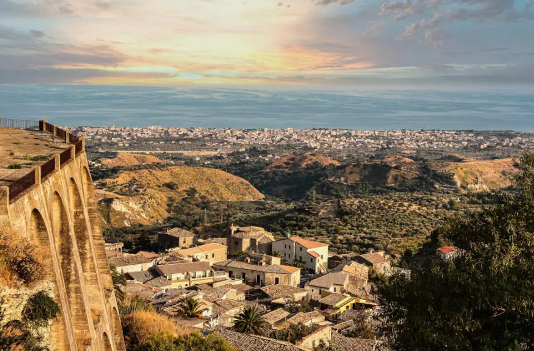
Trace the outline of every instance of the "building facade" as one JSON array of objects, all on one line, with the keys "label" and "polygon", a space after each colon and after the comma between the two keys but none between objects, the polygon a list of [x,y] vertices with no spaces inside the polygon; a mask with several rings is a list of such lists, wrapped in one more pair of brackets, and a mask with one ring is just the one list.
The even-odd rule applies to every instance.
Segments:
[{"label": "building facade", "polygon": [[328,245],[321,243],[296,237],[291,237],[276,241],[272,245],[273,252],[279,252],[284,259],[291,263],[298,261],[303,263],[307,270],[316,274],[326,272],[328,265]]},{"label": "building facade", "polygon": [[233,260],[226,260],[226,261],[215,263],[212,267],[216,270],[228,272],[229,277],[241,279],[245,282],[254,285],[267,285],[282,284],[292,286],[298,286],[300,283],[300,269],[295,267],[280,265],[259,265]]}]

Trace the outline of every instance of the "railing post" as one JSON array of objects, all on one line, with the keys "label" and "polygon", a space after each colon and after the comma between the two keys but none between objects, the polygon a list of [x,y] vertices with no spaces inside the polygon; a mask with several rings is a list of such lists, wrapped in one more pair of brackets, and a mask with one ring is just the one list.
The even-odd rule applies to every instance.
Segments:
[{"label": "railing post", "polygon": [[7,207],[9,204],[9,187],[5,186],[1,186],[0,189],[0,211],[4,208],[8,209],[7,208]]},{"label": "railing post", "polygon": [[56,138],[57,136],[57,128],[54,124],[54,129],[53,127],[54,131],[53,134]]},{"label": "railing post", "polygon": [[71,133],[67,131],[65,133],[65,141],[68,145],[70,140],[70,135]]},{"label": "railing post", "polygon": [[[75,159],[76,155],[75,154],[75,145],[71,145],[69,144],[70,149],[71,151],[70,155],[71,157],[70,159],[71,161]],[[67,137],[68,139],[68,136]]]},{"label": "railing post", "polygon": [[48,123],[46,120],[40,120],[39,123],[39,130],[42,131],[46,131],[47,129],[46,127]]},{"label": "railing post", "polygon": [[55,171],[60,170],[61,161],[60,160],[60,156],[61,155],[57,154],[55,156],[54,154],[55,164]]},{"label": "railing post", "polygon": [[82,148],[81,152],[84,152],[85,150],[86,145],[86,141],[85,137],[80,137],[80,139],[82,143]]},{"label": "railing post", "polygon": [[38,166],[34,168],[35,172],[35,183],[33,184],[40,185],[41,183],[41,168],[42,167]]}]

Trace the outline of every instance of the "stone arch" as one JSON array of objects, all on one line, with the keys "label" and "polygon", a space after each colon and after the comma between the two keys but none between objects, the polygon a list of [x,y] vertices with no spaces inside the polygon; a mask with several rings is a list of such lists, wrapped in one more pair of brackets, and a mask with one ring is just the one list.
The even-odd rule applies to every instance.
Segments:
[{"label": "stone arch", "polygon": [[95,325],[101,322],[104,314],[102,301],[100,294],[100,287],[94,259],[94,252],[90,237],[90,233],[87,222],[84,203],[78,187],[74,179],[71,178],[68,186],[71,213],[73,220],[74,233],[82,265],[82,270],[86,289],[89,300],[93,322]]},{"label": "stone arch", "polygon": [[113,291],[113,284],[109,272],[108,260],[105,251],[105,246],[100,225],[100,218],[97,208],[94,189],[92,179],[89,171],[87,167],[83,165],[82,176],[83,191],[86,201],[87,211],[89,218],[94,247],[96,252],[98,264],[98,270],[100,274],[101,281],[104,287],[108,291]]},{"label": "stone arch", "polygon": [[110,341],[108,335],[104,332],[102,335],[102,342],[104,347],[103,350],[106,351],[113,351],[113,349]]},{"label": "stone arch", "polygon": [[113,307],[112,314],[112,319],[113,323],[112,326],[114,334],[115,343],[117,350],[125,350],[125,346],[121,323],[120,316],[116,307]]},{"label": "stone arch", "polygon": [[[50,249],[50,235],[43,218],[41,214],[36,208],[32,210],[30,220],[30,237],[32,241],[42,248],[46,249],[45,259],[49,262],[45,262],[46,271],[45,276],[45,280],[52,280],[55,282],[54,291],[54,297],[57,302],[59,302],[59,291],[57,285],[57,279],[54,279],[54,272],[52,258],[52,252]],[[50,328],[50,333],[54,341],[55,339],[55,350],[60,351],[66,351],[70,350],[68,341],[67,330],[63,314],[62,312],[53,323]]]},{"label": "stone arch", "polygon": [[79,277],[78,267],[75,258],[76,252],[72,238],[70,234],[70,228],[68,220],[68,216],[62,199],[58,192],[54,192],[52,199],[52,223],[55,246],[58,253],[60,266],[65,284],[65,287],[70,314],[77,345],[82,350],[91,343],[90,331],[84,302]]}]

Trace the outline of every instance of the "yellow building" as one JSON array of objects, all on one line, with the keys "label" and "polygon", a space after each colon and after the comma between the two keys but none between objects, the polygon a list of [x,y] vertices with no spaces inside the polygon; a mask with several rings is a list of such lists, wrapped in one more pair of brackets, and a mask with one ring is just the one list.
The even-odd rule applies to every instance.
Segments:
[{"label": "yellow building", "polygon": [[186,260],[205,262],[209,262],[211,264],[222,261],[225,261],[227,258],[227,246],[214,243],[198,246],[186,249],[179,250],[173,251],[182,256]]},{"label": "yellow building", "polygon": [[348,294],[342,294],[332,293],[334,294],[329,294],[321,299],[319,302],[321,306],[321,312],[326,318],[331,319],[335,319],[342,313],[346,311],[351,309],[355,309],[358,303],[360,303],[361,299],[352,296]]}]

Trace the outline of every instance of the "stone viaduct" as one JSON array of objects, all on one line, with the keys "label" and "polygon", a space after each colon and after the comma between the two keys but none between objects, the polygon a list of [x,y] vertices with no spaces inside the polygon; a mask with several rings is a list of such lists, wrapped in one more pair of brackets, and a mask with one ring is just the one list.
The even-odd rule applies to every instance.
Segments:
[{"label": "stone viaduct", "polygon": [[52,271],[46,272],[48,281],[53,281],[55,288],[54,297],[61,309],[61,316],[51,325],[51,337],[57,351],[124,351],[125,349],[120,320],[98,215],[95,200],[95,193],[85,153],[85,141],[72,135],[42,120],[39,131],[20,131],[29,133],[28,138],[31,143],[33,133],[38,133],[41,138],[45,135],[63,145],[63,152],[52,155],[46,166],[35,167],[30,176],[36,180],[17,195],[13,197],[14,187],[4,186],[0,188],[0,221],[9,226],[14,234],[28,239],[37,246],[45,247],[49,249]]}]

